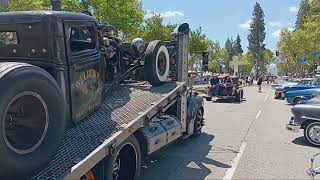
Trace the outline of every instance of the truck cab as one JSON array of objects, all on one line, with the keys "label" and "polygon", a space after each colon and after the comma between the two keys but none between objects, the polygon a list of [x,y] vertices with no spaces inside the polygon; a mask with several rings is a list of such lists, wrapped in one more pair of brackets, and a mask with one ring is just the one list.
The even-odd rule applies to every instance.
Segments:
[{"label": "truck cab", "polygon": [[21,62],[31,64],[40,67],[45,70],[56,80],[62,91],[66,102],[70,104],[67,116],[72,118],[73,121],[78,121],[85,117],[95,109],[100,104],[104,87],[104,68],[102,59],[99,51],[98,34],[98,23],[95,18],[82,14],[66,12],[38,11],[36,12],[23,12],[3,13],[0,17],[0,62]]}]

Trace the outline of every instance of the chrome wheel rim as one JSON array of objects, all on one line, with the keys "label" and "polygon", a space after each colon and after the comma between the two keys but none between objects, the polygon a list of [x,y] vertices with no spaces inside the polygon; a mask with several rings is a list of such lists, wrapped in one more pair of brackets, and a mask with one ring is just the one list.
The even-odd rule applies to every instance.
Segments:
[{"label": "chrome wheel rim", "polygon": [[311,127],[308,134],[309,134],[310,139],[314,142],[318,144],[320,144],[320,126],[316,125],[315,125]]}]

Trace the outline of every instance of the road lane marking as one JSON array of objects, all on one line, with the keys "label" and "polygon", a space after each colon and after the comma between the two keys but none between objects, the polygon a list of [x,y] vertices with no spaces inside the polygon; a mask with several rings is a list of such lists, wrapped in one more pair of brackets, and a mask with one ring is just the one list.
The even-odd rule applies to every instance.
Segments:
[{"label": "road lane marking", "polygon": [[260,110],[259,110],[256,116],[256,118],[257,120],[260,116],[262,111]]},{"label": "road lane marking", "polygon": [[223,176],[223,180],[231,180],[240,161],[245,149],[247,145],[247,143],[245,142],[243,142],[240,147],[240,149],[236,156],[233,160],[231,165],[231,169],[230,167],[226,172],[224,178]]},{"label": "road lane marking", "polygon": [[267,101],[269,96],[271,92],[271,89],[270,89],[267,95],[264,100],[265,103]]}]

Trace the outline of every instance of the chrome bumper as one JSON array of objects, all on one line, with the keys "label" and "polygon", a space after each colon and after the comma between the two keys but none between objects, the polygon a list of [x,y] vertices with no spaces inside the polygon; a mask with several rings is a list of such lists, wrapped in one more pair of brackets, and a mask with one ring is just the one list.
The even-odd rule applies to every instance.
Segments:
[{"label": "chrome bumper", "polygon": [[291,131],[295,133],[298,133],[300,129],[301,125],[298,125],[294,123],[294,119],[293,116],[289,122],[290,123],[286,125],[286,129],[289,131]]}]

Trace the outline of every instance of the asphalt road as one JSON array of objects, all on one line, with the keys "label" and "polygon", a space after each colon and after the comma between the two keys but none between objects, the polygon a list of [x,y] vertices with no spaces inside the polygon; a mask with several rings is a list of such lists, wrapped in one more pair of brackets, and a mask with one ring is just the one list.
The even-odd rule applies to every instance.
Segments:
[{"label": "asphalt road", "polygon": [[311,179],[307,176],[306,171],[310,166],[310,157],[319,152],[319,149],[311,146],[304,140],[302,131],[298,134],[293,133],[285,130],[285,126],[291,116],[290,107],[285,101],[273,99],[273,91],[267,86],[263,86],[263,93],[258,93],[256,85],[244,88],[246,100],[242,104],[232,103],[221,103],[205,102],[205,113],[206,123],[203,134],[199,137],[189,139],[183,142],[179,142],[164,149],[153,155],[145,165],[140,178],[142,180],[181,180],[224,179]]}]

